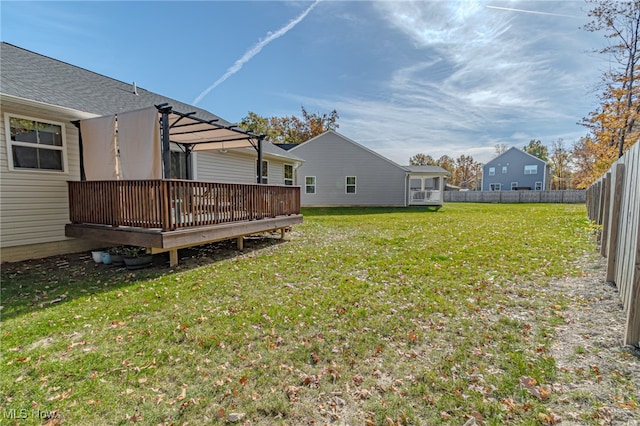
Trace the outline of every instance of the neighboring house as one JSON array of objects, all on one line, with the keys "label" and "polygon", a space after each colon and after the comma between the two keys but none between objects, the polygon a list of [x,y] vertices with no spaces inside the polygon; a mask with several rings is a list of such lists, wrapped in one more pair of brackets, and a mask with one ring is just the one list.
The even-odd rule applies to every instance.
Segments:
[{"label": "neighboring house", "polygon": [[301,205],[306,206],[400,206],[416,205],[439,206],[443,204],[443,192],[446,178],[450,175],[446,170],[435,166],[401,166],[390,160],[334,131],[328,131],[303,143],[290,148],[289,152],[304,159],[304,163],[298,168],[296,176],[297,184],[301,186]]},{"label": "neighboring house", "polygon": [[[2,41],[0,53],[1,68],[0,81],[0,244],[2,261],[12,261],[80,251],[97,246],[94,241],[66,237],[65,226],[70,221],[68,181],[80,181],[84,177],[87,161],[82,152],[80,120],[130,112],[168,103],[174,110],[184,112],[186,117],[177,117],[184,123],[190,120],[189,113],[195,112],[194,117],[214,123],[217,129],[228,133],[235,132],[246,138],[228,122],[204,110],[58,60],[38,54]],[[252,184],[257,182],[257,148],[237,148],[204,150],[185,154],[183,145],[171,143],[171,178]],[[302,163],[301,159],[263,140],[262,145],[262,182],[279,185],[293,185],[296,166]],[[86,152],[88,139],[85,134],[84,147]],[[166,176],[166,161],[162,168]],[[103,159],[94,157],[96,163]]]},{"label": "neighboring house", "polygon": [[537,190],[542,190],[547,189],[548,181],[547,177],[548,171],[547,163],[540,159],[517,148],[513,147],[502,154],[488,162],[483,167],[482,184],[482,191]]}]

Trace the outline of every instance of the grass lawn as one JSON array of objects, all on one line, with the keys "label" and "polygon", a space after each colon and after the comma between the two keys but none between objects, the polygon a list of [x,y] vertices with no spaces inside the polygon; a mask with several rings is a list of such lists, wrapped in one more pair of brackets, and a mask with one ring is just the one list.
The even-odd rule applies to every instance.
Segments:
[{"label": "grass lawn", "polygon": [[65,263],[65,256],[46,261],[2,266],[0,424],[13,424],[9,417],[26,417],[15,422],[21,425],[44,423],[40,417],[55,414],[54,424],[223,424],[229,421],[253,424],[352,424],[356,425],[437,424],[462,425],[473,417],[480,424],[539,424],[554,421],[546,403],[554,397],[549,387],[558,372],[548,350],[556,325],[561,324],[564,301],[549,287],[550,279],[581,273],[575,261],[593,250],[594,241],[583,205],[448,204],[437,213],[417,208],[304,209],[304,224],[294,227],[286,243],[270,239],[249,241],[244,254],[228,249],[209,249],[215,259],[199,257],[182,259],[180,268],[170,269],[167,263],[133,273],[118,267],[93,264],[88,255],[82,262]]}]

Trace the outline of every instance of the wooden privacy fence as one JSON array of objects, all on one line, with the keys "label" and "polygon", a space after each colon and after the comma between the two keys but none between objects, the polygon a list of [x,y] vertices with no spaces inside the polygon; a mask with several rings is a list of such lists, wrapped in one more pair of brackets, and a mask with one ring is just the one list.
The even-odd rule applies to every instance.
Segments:
[{"label": "wooden privacy fence", "polygon": [[234,184],[178,180],[122,180],[118,181],[68,181],[70,222],[79,223],[148,228],[159,228],[165,231],[191,227],[260,219],[300,213],[300,188],[292,186],[249,184]]},{"label": "wooden privacy fence", "polygon": [[444,191],[444,202],[468,202],[491,203],[585,203],[586,193],[584,190],[548,190],[544,191]]},{"label": "wooden privacy fence", "polygon": [[587,190],[586,205],[589,219],[602,226],[600,237],[600,254],[607,258],[606,280],[616,284],[626,312],[626,326],[624,340],[624,345],[640,345],[640,143],[636,143],[625,155],[612,165],[611,169]]}]

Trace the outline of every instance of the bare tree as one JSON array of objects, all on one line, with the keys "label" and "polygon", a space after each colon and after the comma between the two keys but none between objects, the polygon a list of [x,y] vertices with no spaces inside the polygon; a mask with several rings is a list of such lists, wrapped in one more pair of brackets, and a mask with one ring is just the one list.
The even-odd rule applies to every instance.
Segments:
[{"label": "bare tree", "polygon": [[555,189],[560,190],[569,189],[572,175],[570,166],[571,162],[571,152],[565,148],[563,139],[561,138],[552,144],[552,150],[550,158],[552,178],[551,189]]},{"label": "bare tree", "polygon": [[499,143],[495,145],[495,155],[496,157],[502,154],[508,150],[508,148],[506,144],[502,143]]}]

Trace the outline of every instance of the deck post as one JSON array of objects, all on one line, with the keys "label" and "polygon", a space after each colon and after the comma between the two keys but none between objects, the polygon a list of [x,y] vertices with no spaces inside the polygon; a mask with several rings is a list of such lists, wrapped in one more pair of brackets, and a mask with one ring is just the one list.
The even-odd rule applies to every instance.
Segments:
[{"label": "deck post", "polygon": [[262,146],[263,136],[260,136],[257,141],[257,152],[258,156],[257,163],[257,183],[260,184],[262,183]]},{"label": "deck post", "polygon": [[168,117],[172,110],[172,107],[168,106],[164,107],[159,107],[158,109],[161,114],[161,132],[162,156],[163,168],[164,170],[163,175],[165,179],[171,179],[171,164],[170,141],[169,119]]},{"label": "deck post", "polygon": [[242,236],[240,236],[236,238],[237,248],[240,252],[241,251],[244,249],[244,237]]},{"label": "deck post", "polygon": [[169,250],[170,263],[170,267],[173,267],[177,265],[178,263],[178,248]]}]

